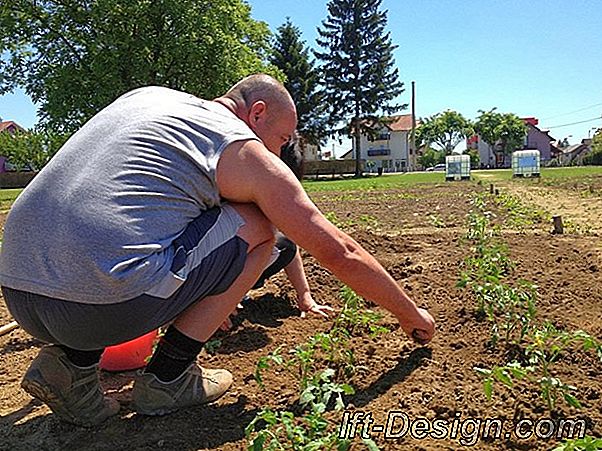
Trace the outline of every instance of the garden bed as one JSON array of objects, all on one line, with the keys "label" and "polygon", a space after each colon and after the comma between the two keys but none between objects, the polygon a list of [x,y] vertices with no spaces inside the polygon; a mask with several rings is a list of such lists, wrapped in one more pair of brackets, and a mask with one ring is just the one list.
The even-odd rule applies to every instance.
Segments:
[{"label": "garden bed", "polygon": [[[491,368],[507,362],[512,346],[491,346],[489,323],[477,314],[474,296],[470,289],[456,287],[465,258],[474,250],[465,238],[468,212],[474,209],[474,193],[486,193],[486,186],[471,182],[408,186],[378,190],[314,191],[311,196],[324,213],[376,256],[420,306],[428,308],[437,321],[438,332],[433,342],[424,348],[410,341],[386,312],[378,323],[390,331],[375,338],[355,336],[348,343],[355,357],[356,369],[344,380],[355,388],[355,394],[344,396],[348,411],[371,413],[375,425],[386,423],[388,412],[402,412],[410,419],[446,420],[450,423],[473,419],[501,419],[511,432],[511,422],[523,419],[584,419],[590,436],[602,437],[602,364],[593,352],[568,353],[555,363],[554,375],[576,388],[575,395],[583,405],[580,410],[559,401],[551,414],[535,385],[520,380],[512,389],[497,383],[490,401],[484,393],[483,380],[473,367]],[[19,388],[19,381],[41,344],[18,329],[0,338],[0,449],[119,449],[238,450],[247,448],[245,429],[261,409],[297,410],[300,391],[288,372],[275,367],[265,371],[263,390],[254,377],[258,360],[280,347],[283,356],[321,330],[327,333],[333,322],[316,317],[301,318],[293,305],[294,291],[282,273],[269,281],[262,290],[251,293],[254,301],[242,310],[231,333],[218,333],[213,354],[203,351],[200,362],[207,367],[225,367],[234,373],[235,383],[229,392],[214,405],[186,410],[162,417],[137,416],[131,409],[131,384],[133,372],[102,374],[102,385],[123,405],[119,416],[92,430],[59,423],[45,406],[35,401]],[[599,238],[590,228],[574,229],[574,234],[552,235],[545,213],[504,226],[508,208],[490,199],[495,222],[502,225],[500,239],[508,245],[508,254],[515,266],[506,278],[510,284],[524,278],[538,286],[537,316],[564,330],[583,330],[602,340],[602,251]],[[383,433],[374,432],[371,437],[380,449],[436,450],[461,448],[471,435],[468,429],[455,437],[418,439],[407,436],[386,440]],[[304,255],[305,269],[316,300],[341,310],[340,284],[310,256]],[[556,439],[520,438],[511,433],[496,439],[477,438],[476,449],[491,450],[519,449],[551,450],[561,441]],[[328,411],[325,415],[334,427],[343,419],[343,412]],[[0,303],[0,325],[12,321],[4,305]],[[352,449],[365,449],[357,439]]]}]

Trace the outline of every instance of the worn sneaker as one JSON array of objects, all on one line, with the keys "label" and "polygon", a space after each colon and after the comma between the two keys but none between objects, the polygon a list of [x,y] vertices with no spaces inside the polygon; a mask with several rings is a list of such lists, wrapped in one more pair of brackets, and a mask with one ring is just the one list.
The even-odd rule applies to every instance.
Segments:
[{"label": "worn sneaker", "polygon": [[83,426],[90,426],[99,424],[109,417],[119,413],[119,402],[103,396],[99,381],[97,364],[84,368],[76,366],[69,361],[64,351],[57,346],[51,345],[42,348],[37,356],[33,361],[22,380],[21,387],[32,396],[44,402],[60,420]]},{"label": "worn sneaker", "polygon": [[162,382],[154,374],[139,372],[133,390],[133,400],[134,406],[138,413],[146,415],[162,415],[173,412],[181,408],[208,403],[217,399],[225,393],[232,384],[232,374],[226,370],[220,369],[211,370],[202,368],[193,362],[182,375],[170,382]]}]

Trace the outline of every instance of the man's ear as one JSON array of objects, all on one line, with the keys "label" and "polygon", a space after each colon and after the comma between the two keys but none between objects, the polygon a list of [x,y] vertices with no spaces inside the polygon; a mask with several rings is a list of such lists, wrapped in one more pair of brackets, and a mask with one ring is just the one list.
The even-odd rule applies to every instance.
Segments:
[{"label": "man's ear", "polygon": [[249,110],[249,124],[255,125],[258,121],[260,119],[267,113],[267,107],[266,103],[262,100],[257,100],[259,101],[254,102]]}]

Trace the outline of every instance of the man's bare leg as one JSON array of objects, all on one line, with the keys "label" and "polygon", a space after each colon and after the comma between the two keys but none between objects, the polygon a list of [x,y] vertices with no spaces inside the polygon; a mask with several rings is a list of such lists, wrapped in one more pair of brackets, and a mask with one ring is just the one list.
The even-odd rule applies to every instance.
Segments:
[{"label": "man's bare leg", "polygon": [[219,295],[206,297],[194,304],[181,314],[168,329],[162,338],[148,366],[135,382],[133,392],[134,406],[139,413],[151,415],[161,415],[185,407],[210,402],[220,397],[232,385],[232,374],[224,369],[203,369],[194,362],[203,345],[236,307],[240,299],[258,278],[268,262],[274,241],[274,229],[258,208],[250,204],[233,205],[245,221],[245,225],[239,230],[238,236],[248,242],[247,258],[241,274],[225,292]]},{"label": "man's bare leg", "polygon": [[203,342],[207,341],[236,308],[240,300],[257,281],[269,260],[274,242],[274,229],[258,208],[251,204],[232,204],[238,213],[244,218],[245,224],[239,231],[238,236],[249,244],[246,261],[242,272],[232,285],[224,292],[218,295],[207,297],[196,303],[183,312],[173,323],[178,330],[192,339]]}]

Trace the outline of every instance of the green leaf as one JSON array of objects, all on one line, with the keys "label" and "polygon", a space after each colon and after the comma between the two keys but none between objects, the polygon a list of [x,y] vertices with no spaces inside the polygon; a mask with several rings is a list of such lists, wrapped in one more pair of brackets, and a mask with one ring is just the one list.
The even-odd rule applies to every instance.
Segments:
[{"label": "green leaf", "polygon": [[493,388],[493,381],[490,377],[483,382],[483,389],[486,396],[488,400],[492,400]]},{"label": "green leaf", "polygon": [[261,451],[263,450],[263,446],[267,438],[265,434],[258,434],[253,440],[248,448],[248,450],[253,451]]},{"label": "green leaf", "polygon": [[564,398],[567,403],[568,404],[573,407],[577,408],[581,408],[582,406],[581,404],[575,396],[569,393],[564,393]]},{"label": "green leaf", "polygon": [[340,386],[345,394],[347,395],[351,395],[355,393],[355,391],[353,387],[351,385],[347,384],[341,384]]},{"label": "green leaf", "polygon": [[497,367],[493,371],[493,376],[498,380],[506,385],[506,386],[510,387],[514,386],[512,380],[505,369]]},{"label": "green leaf", "polygon": [[302,406],[305,406],[316,399],[316,398],[312,391],[313,389],[314,388],[310,386],[302,392],[299,401]]},{"label": "green leaf", "polygon": [[472,369],[480,375],[485,376],[490,376],[491,374],[491,370],[485,368],[475,367]]},{"label": "green leaf", "polygon": [[348,451],[351,447],[351,441],[349,440],[342,440],[338,439],[337,447],[337,451]]},{"label": "green leaf", "polygon": [[518,378],[516,379],[521,379],[525,377],[527,373],[526,368],[518,367],[508,367],[513,377]]},{"label": "green leaf", "polygon": [[319,402],[312,405],[312,408],[314,412],[321,414],[325,412],[326,410],[326,405],[323,403]]},{"label": "green leaf", "polygon": [[320,378],[320,379],[324,381],[328,381],[335,373],[334,369],[328,368],[321,373]]}]

